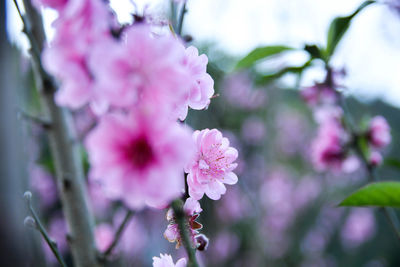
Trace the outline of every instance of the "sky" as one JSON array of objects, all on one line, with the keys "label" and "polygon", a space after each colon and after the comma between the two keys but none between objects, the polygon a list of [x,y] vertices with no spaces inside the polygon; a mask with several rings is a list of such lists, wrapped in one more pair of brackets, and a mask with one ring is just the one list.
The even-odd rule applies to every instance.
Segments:
[{"label": "sky", "polygon": [[[325,44],[327,30],[332,19],[336,16],[349,14],[359,6],[362,1],[358,0],[341,0],[331,1],[309,0],[188,0],[188,12],[185,18],[184,32],[193,36],[197,42],[213,41],[220,49],[238,57],[243,56],[257,46],[282,44],[300,48],[306,43]],[[350,93],[362,99],[368,100],[379,98],[393,105],[400,107],[400,76],[397,72],[400,68],[400,15],[390,9],[385,5],[370,5],[356,17],[333,58],[333,66],[339,68],[345,68],[348,74],[344,82]],[[9,5],[9,31],[11,35],[10,39],[20,44],[26,43],[20,32],[20,24],[10,0],[7,0]],[[129,12],[135,8],[130,0],[111,0],[111,4],[117,12],[120,20],[125,21],[130,21]],[[135,0],[136,10],[142,12],[147,5],[147,12],[158,12],[164,9],[167,0]],[[321,77],[321,73],[316,70],[312,70],[305,75],[302,85],[309,85],[315,80]],[[47,30],[51,32],[50,23],[55,17],[54,12],[46,11]],[[296,57],[288,58],[288,64],[300,65]]]}]

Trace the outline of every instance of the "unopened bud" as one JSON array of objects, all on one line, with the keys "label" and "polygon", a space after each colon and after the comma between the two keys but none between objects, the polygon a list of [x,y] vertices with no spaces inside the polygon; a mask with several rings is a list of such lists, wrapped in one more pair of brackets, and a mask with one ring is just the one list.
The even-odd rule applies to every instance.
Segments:
[{"label": "unopened bud", "polygon": [[204,234],[200,234],[196,236],[196,240],[197,250],[202,251],[206,250],[208,246],[209,242],[209,240]]},{"label": "unopened bud", "polygon": [[26,227],[37,228],[36,222],[35,219],[30,216],[27,216],[24,220],[24,224]]},{"label": "unopened bud", "polygon": [[30,191],[26,191],[23,196],[26,201],[30,201],[32,197],[32,193]]}]

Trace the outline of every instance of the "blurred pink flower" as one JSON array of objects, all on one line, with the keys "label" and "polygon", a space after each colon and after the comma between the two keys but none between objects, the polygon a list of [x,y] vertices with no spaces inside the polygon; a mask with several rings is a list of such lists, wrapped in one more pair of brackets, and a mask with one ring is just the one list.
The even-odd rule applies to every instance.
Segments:
[{"label": "blurred pink flower", "polygon": [[49,73],[55,76],[60,82],[60,88],[56,94],[56,100],[58,104],[74,108],[79,108],[94,98],[92,89],[93,81],[92,71],[88,65],[88,58],[94,46],[103,42],[108,39],[112,38],[110,32],[111,27],[115,24],[115,22],[108,7],[104,2],[96,0],[69,0],[65,5],[63,9],[59,11],[59,16],[53,24],[56,31],[54,39],[45,49],[42,56],[43,65]]},{"label": "blurred pink flower", "polygon": [[267,100],[267,95],[265,89],[261,88],[253,88],[253,83],[251,78],[249,74],[243,72],[241,73],[237,73],[226,77],[223,82],[222,87],[222,94],[226,99],[232,106],[250,110],[259,108],[265,105]]},{"label": "blurred pink flower", "polygon": [[101,252],[105,252],[112,243],[114,239],[114,230],[112,226],[108,224],[104,223],[97,225],[94,232],[96,245],[99,251]]},{"label": "blurred pink flower", "polygon": [[111,202],[109,198],[107,198],[101,185],[98,183],[91,181],[88,186],[89,201],[90,205],[91,208],[97,218],[103,218],[107,216],[110,213],[111,209]]},{"label": "blurred pink flower", "polygon": [[372,238],[374,236],[376,229],[376,223],[374,215],[373,210],[365,208],[359,208],[357,209],[353,209],[349,215],[341,231],[342,244],[347,248],[353,248],[358,246]]},{"label": "blurred pink flower", "polygon": [[166,254],[160,254],[160,257],[153,257],[153,267],[186,267],[186,265],[187,263],[185,258],[182,258],[178,260],[176,264],[175,265],[171,256]]},{"label": "blurred pink flower", "polygon": [[307,104],[311,106],[315,106],[319,104],[333,104],[337,101],[338,97],[337,93],[331,88],[323,84],[315,84],[315,85],[308,87],[303,88],[301,92],[301,95],[304,100]]},{"label": "blurred pink flower", "polygon": [[207,129],[200,131],[195,131],[193,134],[193,138],[196,144],[197,152],[196,156],[192,162],[184,169],[188,173],[187,180],[189,187],[189,195],[195,199],[200,200],[205,193],[210,198],[217,201],[226,191],[224,184],[228,184],[232,185],[237,183],[238,178],[233,171],[236,168],[237,164],[233,162],[238,158],[238,151],[234,148],[229,146],[229,140],[223,137],[221,133],[216,129]]},{"label": "blurred pink flower", "polygon": [[377,116],[373,118],[372,118],[370,122],[369,128],[368,135],[369,140],[374,147],[377,148],[382,148],[388,145],[391,141],[390,127],[385,118],[381,116]]},{"label": "blurred pink flower", "polygon": [[58,196],[56,184],[54,179],[50,173],[49,173],[43,168],[38,165],[33,165],[30,169],[30,184],[33,190],[39,194],[40,204],[42,208],[48,208],[54,204],[57,200]]},{"label": "blurred pink flower", "polygon": [[147,204],[153,206],[164,205],[181,194],[184,187],[183,168],[193,158],[194,144],[190,136],[190,130],[174,121],[167,120],[149,107],[148,109],[140,108],[129,114],[114,113],[106,115],[101,118],[99,124],[87,137],[85,142],[91,164],[90,177],[100,182],[108,196],[113,199],[120,199],[129,207],[133,209],[143,208]]},{"label": "blurred pink flower", "polygon": [[37,8],[40,9],[40,7],[49,7],[55,9],[60,9],[64,7],[68,1],[69,0],[32,0],[33,5]]},{"label": "blurred pink flower", "polygon": [[369,163],[373,166],[378,166],[382,163],[383,159],[381,154],[380,153],[376,151],[372,151],[369,157]]},{"label": "blurred pink flower", "polygon": [[347,134],[338,120],[334,118],[330,119],[323,121],[319,128],[317,136],[313,141],[311,147],[311,151],[312,161],[315,168],[320,171],[324,171],[328,169],[337,170],[341,170],[344,162],[346,158],[346,154],[344,149],[344,145],[347,140]]},{"label": "blurred pink flower", "polygon": [[117,107],[130,108],[139,102],[150,101],[159,105],[167,106],[171,110],[180,107],[185,101],[186,94],[192,85],[192,80],[188,68],[184,65],[185,55],[184,47],[181,42],[170,34],[160,35],[155,36],[152,31],[150,25],[144,24],[134,24],[124,31],[123,40],[111,40],[107,42],[103,42],[93,48],[89,64],[95,78],[95,90],[99,98],[111,105]]},{"label": "blurred pink flower", "polygon": [[247,143],[255,145],[259,145],[264,139],[266,136],[266,129],[265,122],[259,118],[255,117],[248,117],[244,122],[242,126],[241,133],[241,134],[243,138]]},{"label": "blurred pink flower", "polygon": [[188,107],[193,109],[200,110],[208,107],[210,103],[210,99],[214,93],[214,82],[210,75],[207,72],[207,66],[208,60],[207,56],[203,54],[199,56],[197,48],[191,46],[186,49],[185,54],[184,65],[188,68],[191,79],[191,85],[188,89],[188,91],[186,94],[186,101],[183,105],[181,104],[178,112],[179,114],[179,119],[183,120],[187,117]]}]

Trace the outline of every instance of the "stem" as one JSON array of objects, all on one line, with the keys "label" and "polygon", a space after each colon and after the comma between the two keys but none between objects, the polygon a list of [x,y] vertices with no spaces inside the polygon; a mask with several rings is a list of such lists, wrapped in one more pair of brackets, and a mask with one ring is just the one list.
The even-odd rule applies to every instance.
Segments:
[{"label": "stem", "polygon": [[113,241],[109,247],[106,250],[103,255],[105,257],[109,256],[118,243],[126,227],[126,226],[134,214],[135,212],[131,210],[128,210],[126,214],[124,219],[118,229],[116,233]]},{"label": "stem", "polygon": [[[41,17],[31,4],[30,0],[23,0],[25,10],[25,14],[21,15],[24,25],[24,30],[31,44],[31,58],[36,81],[44,113],[50,120],[52,127],[46,130],[49,138],[50,146],[56,169],[56,178],[62,204],[64,216],[67,222],[69,233],[69,239],[73,259],[76,267],[95,267],[99,266],[96,255],[96,251],[93,232],[94,221],[92,215],[89,211],[86,195],[86,189],[82,161],[76,135],[73,125],[71,113],[67,110],[56,105],[54,99],[54,95],[57,87],[53,80],[43,68],[40,56],[44,46],[45,40],[45,36]],[[14,1],[18,8],[18,2]]]},{"label": "stem", "polygon": [[187,11],[186,6],[186,1],[185,1],[180,11],[182,12],[180,12],[179,21],[177,27],[177,33],[180,37],[182,33],[182,32],[184,17]]},{"label": "stem", "polygon": [[29,210],[35,221],[37,228],[47,243],[58,261],[62,267],[67,267],[67,266],[62,257],[61,254],[58,249],[55,242],[50,238],[47,232],[43,226],[38,216],[32,206],[31,201],[31,195],[30,191],[25,193],[26,199]]},{"label": "stem", "polygon": [[189,261],[187,267],[199,267],[199,264],[197,263],[196,254],[196,250],[192,247],[191,242],[189,237],[189,233],[186,215],[185,214],[183,210],[183,203],[179,198],[171,203],[171,206],[174,212],[175,218],[178,225],[179,230],[182,243],[188,255],[188,259]]},{"label": "stem", "polygon": [[[372,166],[369,162],[369,160],[365,154],[360,147],[357,139],[359,137],[354,128],[354,123],[344,98],[340,94],[340,104],[344,112],[345,120],[345,127],[347,127],[347,130],[351,132],[355,140],[353,140],[352,145],[355,151],[361,159],[368,173],[368,178],[370,182],[374,182],[379,180],[375,174],[375,166]],[[399,220],[396,214],[393,209],[384,207],[379,210],[382,210],[384,214],[396,235],[400,242],[400,225]]]}]

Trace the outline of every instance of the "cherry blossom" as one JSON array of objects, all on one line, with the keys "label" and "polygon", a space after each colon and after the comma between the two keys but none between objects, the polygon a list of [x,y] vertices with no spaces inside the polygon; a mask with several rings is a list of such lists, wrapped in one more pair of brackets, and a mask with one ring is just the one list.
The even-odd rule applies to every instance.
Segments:
[{"label": "cherry blossom", "polygon": [[382,148],[388,145],[391,141],[390,127],[385,118],[381,116],[377,116],[373,118],[372,118],[369,125],[368,137],[371,144],[376,148]]},{"label": "cherry blossom", "polygon": [[128,114],[115,113],[102,116],[98,125],[86,138],[86,147],[88,151],[91,168],[90,174],[91,178],[98,181],[103,187],[108,196],[113,199],[120,199],[129,207],[133,209],[143,208],[146,204],[154,206],[164,205],[181,194],[184,187],[183,168],[193,156],[194,146],[189,129],[175,122],[164,118],[149,107],[142,107]]},{"label": "cherry blossom", "polygon": [[186,259],[184,258],[179,259],[176,263],[175,265],[171,256],[167,254],[160,254],[160,257],[153,257],[153,267],[186,267],[187,263]]},{"label": "cherry blossom", "polygon": [[192,162],[187,166],[185,171],[188,173],[187,180],[189,187],[189,195],[195,199],[200,200],[205,193],[210,199],[217,200],[227,191],[224,184],[228,184],[232,185],[237,183],[238,178],[233,171],[237,165],[234,161],[238,158],[238,151],[234,148],[229,146],[229,140],[223,137],[220,131],[216,129],[206,129],[201,131],[195,131],[193,134],[193,138],[196,144],[197,151],[196,156]]},{"label": "cherry blossom", "polygon": [[179,119],[183,120],[187,117],[188,107],[193,109],[200,110],[208,107],[210,103],[210,99],[214,93],[214,82],[210,75],[207,72],[207,66],[208,60],[207,56],[203,54],[199,55],[197,48],[191,46],[186,49],[185,54],[184,65],[188,68],[191,78],[191,85],[186,95],[186,100],[185,104],[181,105],[179,115]]}]

